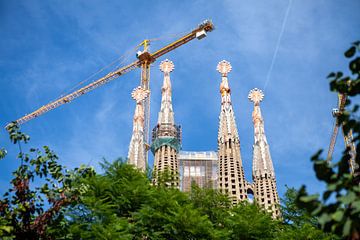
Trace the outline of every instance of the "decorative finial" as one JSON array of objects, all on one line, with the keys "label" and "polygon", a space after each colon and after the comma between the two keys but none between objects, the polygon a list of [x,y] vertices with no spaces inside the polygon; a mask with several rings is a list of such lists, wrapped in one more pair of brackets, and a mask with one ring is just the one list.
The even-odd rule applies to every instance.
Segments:
[{"label": "decorative finial", "polygon": [[139,86],[133,90],[131,94],[132,98],[138,103],[142,101],[149,96],[150,91],[144,89]]},{"label": "decorative finial", "polygon": [[263,99],[264,95],[262,91],[263,90],[257,89],[259,88],[255,88],[251,90],[248,95],[248,99],[254,103],[256,105],[260,103]]},{"label": "decorative finial", "polygon": [[173,71],[174,70],[174,66],[173,62],[167,59],[163,61],[160,64],[160,70],[165,73],[169,73]]},{"label": "decorative finial", "polygon": [[219,71],[222,75],[223,76],[227,76],[227,75],[232,69],[232,67],[228,61],[222,60],[222,61],[218,63],[217,67],[217,71]]}]

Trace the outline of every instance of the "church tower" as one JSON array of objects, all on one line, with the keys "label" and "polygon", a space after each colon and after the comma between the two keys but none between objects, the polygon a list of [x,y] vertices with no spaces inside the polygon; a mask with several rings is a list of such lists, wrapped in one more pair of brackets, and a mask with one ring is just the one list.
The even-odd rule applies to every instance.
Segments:
[{"label": "church tower", "polygon": [[173,108],[172,105],[172,92],[170,78],[170,72],[172,72],[174,68],[174,64],[170,61],[166,59],[160,63],[160,70],[164,73],[164,77],[162,91],[161,109],[158,115],[158,122],[152,132],[152,140],[151,149],[154,155],[154,159],[153,180],[156,185],[162,173],[166,172],[173,176],[165,182],[168,186],[179,187],[179,163],[177,157],[181,144],[181,130],[179,125],[175,125]]},{"label": "church tower", "polygon": [[246,186],[247,184],[245,180],[240,150],[240,141],[238,133],[234,114],[231,100],[230,89],[227,76],[232,68],[229,62],[224,60],[218,63],[217,70],[221,73],[222,79],[220,86],[221,100],[221,110],[219,118],[218,143],[218,183],[219,188],[222,192],[226,193],[231,197],[233,204],[235,204],[243,200],[247,199]]},{"label": "church tower", "polygon": [[146,153],[144,139],[144,110],[142,102],[145,99],[149,96],[150,91],[145,89],[138,87],[133,90],[132,94],[132,98],[136,101],[136,106],[134,115],[133,120],[133,131],[130,143],[128,155],[128,163],[133,165],[139,169],[145,171],[147,163],[146,162]]},{"label": "church tower", "polygon": [[269,147],[265,134],[264,127],[264,121],[262,117],[260,107],[260,103],[264,96],[263,92],[256,88],[249,92],[248,99],[254,103],[254,109],[252,115],[253,122],[254,126],[254,139],[255,139],[253,147],[253,171],[252,169],[253,184],[254,198],[258,204],[264,208],[272,212],[272,216],[275,218],[279,217],[280,213],[278,208],[279,200],[278,194],[277,192],[275,174],[270,154]]}]

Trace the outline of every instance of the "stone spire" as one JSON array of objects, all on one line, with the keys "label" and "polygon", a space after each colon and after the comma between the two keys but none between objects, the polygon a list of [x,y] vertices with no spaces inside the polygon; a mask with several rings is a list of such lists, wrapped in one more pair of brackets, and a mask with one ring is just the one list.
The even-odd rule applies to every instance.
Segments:
[{"label": "stone spire", "polygon": [[254,198],[256,202],[266,209],[272,212],[274,218],[278,217],[280,214],[278,207],[279,201],[278,193],[277,192],[275,174],[271,157],[268,143],[265,135],[264,126],[264,121],[262,115],[261,116],[260,103],[264,96],[263,92],[256,88],[249,92],[248,99],[254,103],[254,110],[252,116],[254,127],[254,134],[253,157],[253,169],[252,173],[253,181],[253,186]]},{"label": "stone spire", "polygon": [[166,59],[166,60],[161,62],[160,66],[160,70],[164,73],[164,77],[162,89],[162,95],[161,108],[158,117],[158,124],[174,124],[174,114],[172,104],[172,92],[170,78],[170,72],[174,71],[174,66],[173,62],[170,61]]},{"label": "stone spire", "polygon": [[145,171],[147,163],[146,162],[146,152],[144,138],[144,109],[142,105],[142,101],[148,97],[150,92],[149,90],[145,90],[140,87],[136,87],[133,91],[131,95],[136,102],[136,106],[133,121],[133,131],[130,143],[128,155],[128,163],[134,165],[140,170]]},{"label": "stone spire", "polygon": [[220,86],[221,100],[221,110],[219,118],[218,143],[218,158],[219,174],[218,178],[219,188],[223,192],[229,194],[234,204],[238,203],[240,201],[247,199],[247,194],[246,192],[247,184],[245,180],[240,151],[240,142],[231,100],[230,89],[227,76],[232,68],[229,62],[224,60],[218,63],[217,70],[221,73],[222,79]]},{"label": "stone spire", "polygon": [[171,61],[166,59],[160,63],[160,70],[164,73],[164,77],[162,89],[162,98],[160,111],[158,117],[158,122],[152,132],[152,140],[151,149],[154,155],[154,161],[153,180],[156,185],[162,172],[166,171],[171,175],[171,179],[167,179],[166,184],[170,186],[179,187],[179,170],[178,172],[179,165],[177,157],[177,153],[179,152],[181,143],[181,133],[180,126],[175,125],[173,108],[172,105],[172,94],[170,78],[170,72],[174,70],[174,65]]}]

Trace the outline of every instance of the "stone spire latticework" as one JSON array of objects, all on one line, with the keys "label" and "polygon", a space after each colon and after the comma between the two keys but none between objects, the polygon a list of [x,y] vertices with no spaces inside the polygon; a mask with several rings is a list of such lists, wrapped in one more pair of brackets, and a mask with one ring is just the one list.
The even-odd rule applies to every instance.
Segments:
[{"label": "stone spire latticework", "polygon": [[164,77],[162,89],[162,94],[161,107],[158,116],[158,122],[152,133],[152,140],[151,149],[154,155],[154,162],[153,179],[156,185],[164,172],[170,174],[171,178],[166,183],[167,185],[177,187],[179,186],[179,165],[177,157],[177,153],[179,152],[181,144],[181,133],[180,126],[175,125],[173,108],[172,105],[172,91],[170,77],[170,72],[172,72],[174,68],[174,64],[168,60],[163,60],[160,65],[160,70],[164,73]]},{"label": "stone spire latticework", "polygon": [[279,199],[276,186],[276,181],[275,174],[271,157],[268,143],[266,137],[264,129],[264,122],[263,118],[261,114],[260,103],[264,96],[263,92],[256,88],[251,90],[248,96],[249,100],[254,103],[254,109],[252,115],[253,122],[254,126],[254,134],[253,157],[253,169],[252,173],[253,181],[253,186],[254,198],[258,204],[260,204],[263,208],[268,210],[272,212],[273,217],[275,218],[280,216],[279,207],[278,209]]},{"label": "stone spire latticework", "polygon": [[238,203],[240,201],[247,199],[246,188],[247,184],[245,180],[240,149],[240,141],[237,128],[234,114],[231,99],[230,89],[227,76],[232,68],[229,62],[224,60],[218,63],[217,70],[222,74],[222,80],[220,85],[221,101],[221,110],[219,118],[218,143],[218,178],[219,188],[222,192],[226,193],[231,197],[234,204]]},{"label": "stone spire latticework", "polygon": [[139,169],[145,171],[147,163],[146,162],[146,152],[144,139],[144,110],[142,102],[145,99],[149,96],[150,91],[145,89],[138,87],[133,90],[132,94],[132,98],[136,101],[136,106],[134,115],[133,120],[133,131],[130,143],[128,155],[128,163],[133,165]]}]

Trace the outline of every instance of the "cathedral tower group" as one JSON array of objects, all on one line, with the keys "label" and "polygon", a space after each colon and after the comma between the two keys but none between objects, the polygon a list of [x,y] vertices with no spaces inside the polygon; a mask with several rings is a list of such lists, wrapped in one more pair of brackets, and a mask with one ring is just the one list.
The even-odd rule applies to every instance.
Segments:
[{"label": "cathedral tower group", "polygon": [[[222,192],[229,195],[234,205],[244,200],[248,201],[248,194],[253,194],[254,201],[268,211],[276,218],[281,215],[278,208],[279,200],[276,185],[275,174],[269,148],[264,129],[264,122],[260,108],[260,103],[263,99],[264,95],[262,91],[256,88],[250,91],[248,98],[254,105],[252,116],[254,128],[252,183],[246,181],[243,168],[240,147],[240,141],[231,98],[231,91],[228,80],[228,75],[232,68],[229,62],[222,60],[217,66],[217,70],[221,75],[220,91],[221,99],[217,145],[217,152],[180,152],[181,144],[181,127],[175,124],[172,102],[172,92],[170,74],[174,68],[174,64],[168,60],[163,60],[160,65],[160,69],[164,74],[162,89],[161,105],[157,123],[152,132],[152,139],[151,150],[154,155],[153,182],[156,186],[162,178],[163,174],[167,173],[171,177],[164,182],[167,186],[188,190],[190,181],[200,183],[204,186],[216,186]],[[139,87],[133,91],[132,96],[136,101],[136,108],[133,122],[134,126],[128,154],[129,163],[144,171],[146,167],[146,152],[144,130],[144,110],[141,103],[149,96],[150,92]],[[184,182],[186,178],[186,183],[180,183],[180,175]],[[212,181],[207,183],[204,181]]]}]

